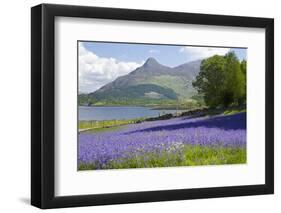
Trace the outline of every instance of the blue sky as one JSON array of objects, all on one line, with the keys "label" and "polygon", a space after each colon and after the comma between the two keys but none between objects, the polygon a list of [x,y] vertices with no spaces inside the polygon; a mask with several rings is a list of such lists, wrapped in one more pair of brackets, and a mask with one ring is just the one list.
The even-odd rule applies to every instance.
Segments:
[{"label": "blue sky", "polygon": [[149,57],[153,57],[160,63],[167,66],[173,67],[192,61],[210,57],[216,54],[219,55],[224,55],[230,51],[234,51],[238,58],[241,60],[246,58],[247,49],[243,48],[229,48],[190,46],[176,45],[155,45],[143,44],[99,42],[79,42],[79,93],[87,93],[95,91],[106,84],[114,80],[120,76],[125,75],[129,73],[142,65]]},{"label": "blue sky", "polygon": [[[96,54],[101,57],[109,58],[112,57],[118,59],[118,60],[127,62],[132,61],[140,63],[150,57],[154,57],[159,63],[173,67],[187,62],[191,59],[186,53],[185,55],[183,51],[179,51],[186,46],[166,45],[157,45],[141,44],[125,43],[91,42],[83,42],[84,47],[88,50]],[[240,60],[246,59],[246,49],[242,48],[227,48],[234,52]],[[192,49],[198,49],[198,47],[194,46],[188,46]],[[227,49],[225,48],[215,48],[218,49]],[[195,61],[200,58],[194,58]],[[207,49],[209,47],[203,47]]]}]

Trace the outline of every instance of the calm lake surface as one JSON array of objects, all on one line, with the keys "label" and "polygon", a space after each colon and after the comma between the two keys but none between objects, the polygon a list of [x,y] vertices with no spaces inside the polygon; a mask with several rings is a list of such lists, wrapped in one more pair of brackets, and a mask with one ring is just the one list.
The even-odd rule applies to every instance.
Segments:
[{"label": "calm lake surface", "polygon": [[[152,117],[157,117],[160,115],[171,113],[176,113],[176,110],[157,110],[146,107],[128,106],[121,106],[95,107],[79,106],[79,120],[107,120],[120,119],[118,120],[125,119],[131,119],[145,117],[147,118]],[[182,110],[178,110],[179,113]]]}]

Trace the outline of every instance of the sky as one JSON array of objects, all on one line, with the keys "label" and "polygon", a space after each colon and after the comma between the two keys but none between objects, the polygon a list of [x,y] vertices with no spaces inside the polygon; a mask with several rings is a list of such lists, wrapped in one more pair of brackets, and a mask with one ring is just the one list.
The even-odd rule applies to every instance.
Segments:
[{"label": "sky", "polygon": [[195,60],[207,58],[217,54],[218,55],[224,55],[230,51],[234,51],[239,60],[247,59],[246,58],[247,49],[243,48],[208,47],[196,46],[170,45],[143,44],[123,43],[99,42],[78,42],[79,72],[79,93],[87,93],[95,91],[106,84],[114,80],[118,77],[129,73],[139,67],[145,62],[147,58],[152,57],[162,64],[170,67],[174,67]]}]

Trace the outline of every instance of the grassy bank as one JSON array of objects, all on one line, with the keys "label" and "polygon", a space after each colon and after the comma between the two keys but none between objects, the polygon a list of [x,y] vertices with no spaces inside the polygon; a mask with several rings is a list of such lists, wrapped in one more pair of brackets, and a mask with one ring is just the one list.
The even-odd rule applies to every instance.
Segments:
[{"label": "grassy bank", "polygon": [[202,102],[197,100],[191,99],[172,100],[168,99],[144,99],[124,100],[114,100],[116,101],[110,100],[97,101],[86,99],[77,103],[80,106],[105,107],[108,106],[136,106],[149,107],[157,109],[175,109],[184,110],[189,109],[189,110],[204,106],[205,106]]},{"label": "grassy bank", "polygon": [[141,118],[122,120],[114,120],[92,121],[79,121],[79,130],[82,131],[84,130],[108,128],[131,124],[138,123],[140,123],[144,121],[167,120],[172,118],[184,116],[193,116],[197,117],[221,114],[226,115],[230,115],[246,111],[247,110],[243,107],[232,107],[234,108],[217,109],[199,108],[192,110],[187,111],[176,115],[171,114],[167,114],[156,117],[148,118]]},{"label": "grassy bank", "polygon": [[[187,145],[179,150],[169,150],[165,151],[160,154],[150,153],[145,153],[135,154],[128,158],[115,160],[108,163],[102,166],[102,169],[114,169],[137,168],[143,168],[164,167],[187,166],[210,165],[235,164],[241,164],[246,163],[246,148],[236,147],[231,147],[203,146],[197,145],[195,146]],[[96,165],[95,163],[91,163],[87,164],[80,164],[78,170],[93,170],[98,168],[102,165]]]},{"label": "grassy bank", "polygon": [[94,121],[79,121],[79,130],[88,129],[94,129],[107,128],[124,125],[130,124],[137,123],[144,121],[144,119],[143,118],[139,118],[137,119],[119,120],[112,120]]}]

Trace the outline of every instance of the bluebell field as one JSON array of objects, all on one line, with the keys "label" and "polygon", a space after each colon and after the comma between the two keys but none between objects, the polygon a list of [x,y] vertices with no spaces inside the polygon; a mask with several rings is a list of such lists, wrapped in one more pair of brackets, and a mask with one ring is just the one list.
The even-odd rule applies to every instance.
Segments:
[{"label": "bluebell field", "polygon": [[178,117],[166,120],[145,122],[121,126],[117,128],[109,128],[105,131],[91,131],[79,133],[78,154],[78,170],[100,169],[138,168],[180,166],[211,165],[246,163],[246,112],[230,115],[219,115],[200,117],[195,118],[188,116]]}]

